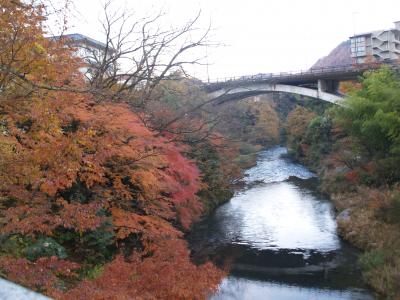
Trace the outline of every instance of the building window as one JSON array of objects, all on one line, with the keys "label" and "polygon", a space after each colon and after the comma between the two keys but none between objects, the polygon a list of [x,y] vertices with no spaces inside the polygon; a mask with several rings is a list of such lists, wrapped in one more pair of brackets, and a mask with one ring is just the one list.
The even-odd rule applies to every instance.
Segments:
[{"label": "building window", "polygon": [[353,57],[366,56],[366,37],[364,36],[359,37],[351,38],[351,53]]}]

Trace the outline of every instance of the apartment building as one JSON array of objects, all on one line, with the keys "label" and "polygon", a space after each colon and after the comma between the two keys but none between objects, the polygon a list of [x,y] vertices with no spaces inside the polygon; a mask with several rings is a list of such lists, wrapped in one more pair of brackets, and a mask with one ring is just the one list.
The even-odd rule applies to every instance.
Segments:
[{"label": "apartment building", "polygon": [[358,34],[350,38],[351,46],[351,56],[354,63],[363,63],[371,61],[369,60],[382,61],[387,61],[400,59],[400,21],[394,23],[395,27],[390,29],[374,31],[366,33]]}]

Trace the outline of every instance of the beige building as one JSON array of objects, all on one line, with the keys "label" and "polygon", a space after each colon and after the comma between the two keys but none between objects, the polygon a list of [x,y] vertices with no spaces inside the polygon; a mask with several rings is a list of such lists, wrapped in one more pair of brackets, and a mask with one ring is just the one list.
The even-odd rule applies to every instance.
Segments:
[{"label": "beige building", "polygon": [[[76,55],[84,60],[88,65],[79,69],[84,74],[89,78],[91,77],[93,70],[103,59],[103,57],[106,51],[106,45],[101,42],[81,34],[76,33],[74,34],[68,34],[61,36],[55,36],[50,38],[57,40],[61,39],[65,41],[69,46],[76,48]],[[115,50],[110,47],[107,51],[107,57],[109,57],[115,53]]]},{"label": "beige building", "polygon": [[366,33],[358,34],[350,38],[351,46],[351,57],[355,63],[363,63],[368,61],[372,59],[379,61],[384,61],[395,60],[400,59],[400,21],[394,23],[395,27],[391,29],[375,31]]}]

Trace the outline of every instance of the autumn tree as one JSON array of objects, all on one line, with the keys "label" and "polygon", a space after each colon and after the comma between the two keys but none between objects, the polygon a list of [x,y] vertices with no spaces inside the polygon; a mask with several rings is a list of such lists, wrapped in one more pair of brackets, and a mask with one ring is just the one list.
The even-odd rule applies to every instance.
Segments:
[{"label": "autumn tree", "polygon": [[138,16],[129,10],[116,8],[114,1],[110,0],[104,4],[104,17],[101,25],[103,30],[105,49],[100,53],[88,48],[88,57],[93,63],[91,67],[91,73],[88,78],[91,92],[103,97],[115,100],[129,101],[137,109],[145,109],[148,101],[158,99],[152,96],[153,90],[165,79],[173,79],[176,71],[185,72],[185,66],[196,64],[202,64],[202,59],[193,54],[193,49],[211,45],[208,39],[210,28],[200,29],[198,25],[200,16],[200,12],[182,26],[170,26],[165,24],[165,16],[163,12],[147,17]]},{"label": "autumn tree", "polygon": [[235,101],[227,102],[215,108],[221,115],[222,119],[227,120],[219,124],[218,128],[224,135],[229,136],[233,139],[244,141],[254,145],[271,146],[279,142],[279,118],[275,109],[273,102],[264,96],[259,96]]},{"label": "autumn tree", "polygon": [[[54,89],[63,89],[81,88],[81,85],[73,79],[78,77],[78,66],[81,62],[77,59],[72,58],[71,53],[72,49],[64,48],[60,43],[44,37],[45,7],[42,3],[36,4],[36,1],[13,1],[1,0],[0,5],[1,16],[0,23],[2,30],[0,34],[0,39],[2,46],[0,53],[0,88],[3,97],[7,94],[15,99],[21,96],[29,95],[39,88]],[[74,77],[70,75],[75,72]]]},{"label": "autumn tree", "polygon": [[85,298],[89,290],[91,298],[134,298],[155,299],[161,297],[167,299],[204,298],[215,289],[223,273],[210,263],[199,266],[193,265],[183,234],[200,215],[203,209],[196,192],[205,186],[194,162],[181,154],[187,151],[187,146],[173,142],[144,126],[140,117],[144,112],[132,112],[129,99],[116,103],[102,95],[100,102],[96,93],[82,93],[89,88],[77,69],[83,62],[73,56],[70,49],[43,37],[44,6],[18,1],[0,1],[1,42],[5,47],[1,49],[0,138],[0,267],[2,275],[21,284],[58,298]]},{"label": "autumn tree", "polygon": [[237,142],[231,141],[229,137],[221,133],[218,126],[222,123],[228,124],[232,119],[228,119],[217,110],[213,100],[208,99],[207,94],[202,90],[198,80],[186,77],[181,73],[174,73],[175,80],[165,80],[153,91],[158,100],[150,103],[147,110],[148,120],[146,124],[170,141],[177,141],[185,143],[188,147],[185,151],[186,155],[195,161],[201,172],[204,184],[198,193],[206,211],[212,210],[232,196],[232,183],[241,176],[241,171],[235,160],[238,154]]},{"label": "autumn tree", "polygon": [[287,140],[288,146],[294,150],[299,156],[306,154],[309,146],[308,144],[304,142],[309,124],[314,117],[316,117],[316,114],[310,110],[300,106],[298,106],[288,115],[286,125]]}]

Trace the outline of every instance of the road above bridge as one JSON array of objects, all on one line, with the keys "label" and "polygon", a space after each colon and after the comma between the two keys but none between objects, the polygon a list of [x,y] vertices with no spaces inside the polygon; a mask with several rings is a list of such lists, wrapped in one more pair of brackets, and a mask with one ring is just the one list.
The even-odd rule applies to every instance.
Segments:
[{"label": "road above bridge", "polygon": [[[351,80],[357,80],[365,71],[377,69],[383,65],[382,63],[370,63],[368,64],[359,64],[322,68],[310,69],[306,71],[273,73],[227,78],[215,80],[204,84],[203,88],[208,92],[210,98],[217,98],[222,102],[240,99],[256,95],[273,92],[281,92],[297,94],[319,99],[333,103],[338,103],[343,99],[344,95],[340,94],[339,89],[340,82]],[[399,62],[388,61],[384,64],[391,68],[399,68]]]}]

